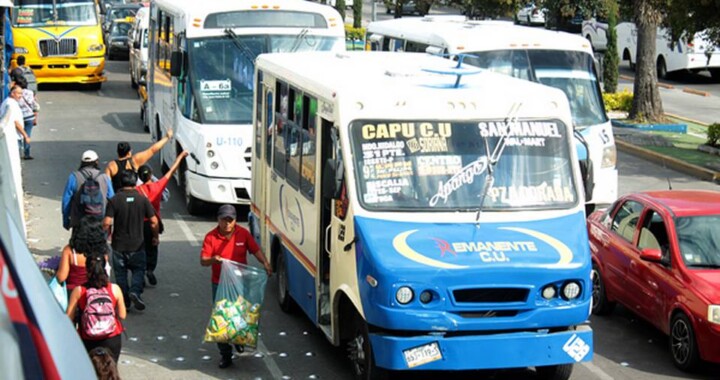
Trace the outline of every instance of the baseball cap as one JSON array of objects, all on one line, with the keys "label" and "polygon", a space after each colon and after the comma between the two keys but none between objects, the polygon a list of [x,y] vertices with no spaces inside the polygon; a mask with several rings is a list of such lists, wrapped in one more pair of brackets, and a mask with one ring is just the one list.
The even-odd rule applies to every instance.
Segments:
[{"label": "baseball cap", "polygon": [[94,162],[98,160],[99,158],[96,152],[92,150],[86,150],[82,155],[82,159],[81,157],[82,162]]},{"label": "baseball cap", "polygon": [[230,217],[230,218],[235,219],[236,219],[236,211],[233,205],[226,204],[219,207],[217,214],[218,219],[222,219]]}]

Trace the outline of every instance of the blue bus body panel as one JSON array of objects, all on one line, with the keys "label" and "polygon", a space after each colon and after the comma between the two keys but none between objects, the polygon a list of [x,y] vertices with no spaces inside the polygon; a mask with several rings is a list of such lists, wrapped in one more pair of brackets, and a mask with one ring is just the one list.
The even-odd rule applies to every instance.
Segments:
[{"label": "blue bus body panel", "polygon": [[[434,336],[399,337],[377,334],[371,334],[370,338],[376,362],[379,367],[397,370],[415,369],[420,370],[466,370],[511,368],[568,364],[583,361],[591,361],[593,356],[593,342],[592,331],[588,328],[578,330],[544,334],[525,332],[491,335],[461,336],[447,338]],[[409,368],[402,351],[432,343],[438,342],[443,359]]]}]

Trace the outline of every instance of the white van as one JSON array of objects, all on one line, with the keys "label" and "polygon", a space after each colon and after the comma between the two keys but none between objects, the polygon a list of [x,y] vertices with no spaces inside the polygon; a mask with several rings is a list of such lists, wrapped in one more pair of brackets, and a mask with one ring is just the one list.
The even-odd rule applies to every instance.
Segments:
[{"label": "white van", "polygon": [[129,66],[131,81],[131,85],[134,89],[138,87],[138,80],[143,76],[142,72],[147,69],[148,51],[149,7],[142,7],[137,13],[132,27],[129,33],[129,39],[131,43],[129,51]]}]

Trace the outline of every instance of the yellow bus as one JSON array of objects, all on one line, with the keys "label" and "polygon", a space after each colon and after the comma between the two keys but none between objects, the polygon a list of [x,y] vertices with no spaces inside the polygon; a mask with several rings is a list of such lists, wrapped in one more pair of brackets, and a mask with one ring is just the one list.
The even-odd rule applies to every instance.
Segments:
[{"label": "yellow bus", "polygon": [[26,65],[34,70],[38,84],[49,83],[72,83],[87,84],[98,90],[106,79],[104,72],[105,60],[105,46],[95,0],[16,0],[12,16],[12,29],[15,48],[11,66],[16,67],[16,58],[20,55],[26,56]]}]

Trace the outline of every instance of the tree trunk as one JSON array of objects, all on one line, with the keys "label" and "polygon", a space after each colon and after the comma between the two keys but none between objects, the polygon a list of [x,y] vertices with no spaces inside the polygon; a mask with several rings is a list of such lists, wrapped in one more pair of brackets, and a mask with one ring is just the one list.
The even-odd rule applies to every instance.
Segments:
[{"label": "tree trunk", "polygon": [[662,122],[665,118],[662,103],[657,85],[656,58],[656,42],[657,30],[661,17],[658,12],[648,0],[636,0],[636,8],[635,21],[637,32],[637,50],[636,55],[637,61],[634,85],[634,94],[632,106],[629,117],[634,120],[644,122]]}]

